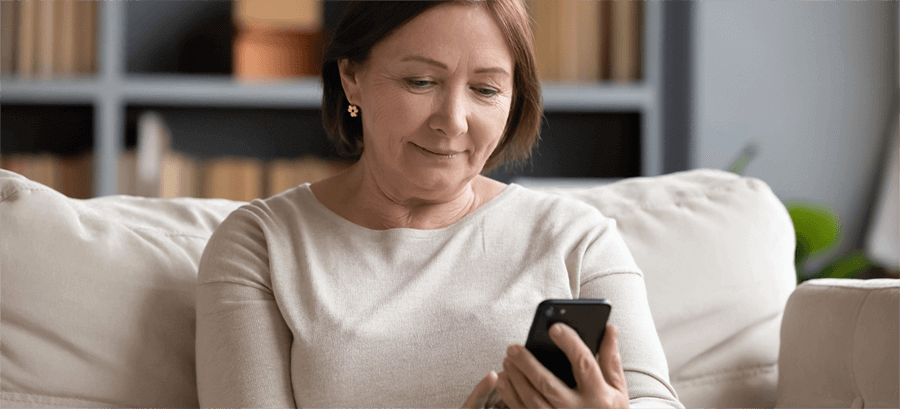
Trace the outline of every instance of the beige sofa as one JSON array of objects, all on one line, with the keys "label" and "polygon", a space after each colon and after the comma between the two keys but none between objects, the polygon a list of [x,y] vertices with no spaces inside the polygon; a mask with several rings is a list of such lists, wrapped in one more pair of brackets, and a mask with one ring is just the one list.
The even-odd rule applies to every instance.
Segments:
[{"label": "beige sofa", "polygon": [[[764,182],[719,171],[698,170],[651,178],[636,178],[590,189],[550,189],[597,207],[615,220],[645,275],[651,308],[668,359],[672,383],[686,407],[898,407],[900,308],[898,280],[816,280],[796,287],[793,264],[794,234],[787,211]],[[13,173],[0,170],[0,310],[2,340],[0,369],[0,402],[1,406],[128,407],[197,407],[194,364],[194,289],[198,259],[210,234],[227,214],[244,203],[206,199],[155,199],[121,196],[75,201]]]}]

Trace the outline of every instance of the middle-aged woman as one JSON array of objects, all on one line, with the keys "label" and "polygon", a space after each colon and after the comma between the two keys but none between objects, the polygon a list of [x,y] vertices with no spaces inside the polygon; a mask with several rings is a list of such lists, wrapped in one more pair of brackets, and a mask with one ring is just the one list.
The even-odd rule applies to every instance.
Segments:
[{"label": "middle-aged woman", "polygon": [[[233,212],[212,235],[200,263],[197,308],[197,379],[200,405],[220,407],[455,407],[473,405],[492,393],[509,407],[681,407],[668,380],[667,364],[650,314],[643,277],[610,218],[579,202],[497,182],[481,174],[503,164],[527,159],[537,139],[542,112],[527,13],[522,1],[351,3],[327,50],[323,67],[323,115],[327,131],[343,152],[359,159],[348,170],[318,183],[301,185],[264,200],[255,200]],[[595,358],[571,328],[559,324],[550,334],[572,360],[578,386],[572,390],[543,367],[522,346],[538,302],[548,298],[606,298],[614,305],[600,353]]]}]

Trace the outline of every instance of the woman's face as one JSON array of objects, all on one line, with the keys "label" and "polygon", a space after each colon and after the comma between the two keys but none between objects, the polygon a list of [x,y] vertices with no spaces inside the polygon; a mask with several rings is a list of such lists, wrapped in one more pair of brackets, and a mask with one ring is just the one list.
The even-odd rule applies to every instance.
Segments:
[{"label": "woman's face", "polygon": [[373,47],[366,63],[354,70],[346,61],[341,61],[342,81],[349,101],[360,107],[365,147],[360,162],[385,193],[397,200],[418,199],[434,201],[455,197],[477,176],[501,139],[510,109],[513,90],[514,59],[499,27],[483,5],[449,3],[434,7],[413,19]]}]

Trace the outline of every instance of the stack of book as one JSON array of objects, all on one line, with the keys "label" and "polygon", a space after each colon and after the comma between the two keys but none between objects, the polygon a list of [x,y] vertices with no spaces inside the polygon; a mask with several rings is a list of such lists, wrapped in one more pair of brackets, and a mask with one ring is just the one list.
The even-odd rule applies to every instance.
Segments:
[{"label": "stack of book", "polygon": [[233,46],[233,64],[234,74],[237,79],[247,81],[260,81],[318,75],[320,70],[323,39],[323,10],[321,1],[309,0],[238,0],[233,3],[233,20],[237,31]]},{"label": "stack of book", "polygon": [[23,79],[39,78],[43,79],[89,75],[95,73],[97,66],[97,53],[98,1],[77,1],[5,0],[0,2],[0,73],[4,76],[16,75]]},{"label": "stack of book", "polygon": [[535,56],[539,75],[542,81],[572,81],[583,82],[612,81],[620,84],[641,80],[642,1],[583,1],[561,0],[528,0],[527,5],[532,20],[535,39]]},{"label": "stack of book", "polygon": [[52,188],[70,197],[80,199],[86,199],[93,196],[93,187],[94,169],[93,156],[90,152],[79,155],[64,156],[47,153],[24,154],[19,153],[0,155],[0,168],[14,172]]},{"label": "stack of book", "polygon": [[331,176],[345,169],[350,164],[310,156],[288,159],[264,160],[246,157],[224,157],[201,160],[171,149],[172,134],[161,115],[149,110],[138,117],[138,137],[137,148],[124,153],[118,160],[118,193],[122,194],[169,198],[187,197],[221,198],[243,201],[250,201],[256,198],[268,197],[307,182],[315,182]]}]

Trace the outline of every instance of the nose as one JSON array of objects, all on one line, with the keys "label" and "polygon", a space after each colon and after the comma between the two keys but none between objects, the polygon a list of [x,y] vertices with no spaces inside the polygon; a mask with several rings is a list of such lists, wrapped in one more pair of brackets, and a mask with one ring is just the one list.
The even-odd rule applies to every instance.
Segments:
[{"label": "nose", "polygon": [[436,107],[429,120],[429,126],[434,130],[439,132],[447,137],[454,137],[467,132],[468,126],[468,114],[467,97],[465,89],[461,87],[454,87],[451,89],[446,89],[440,95]]}]

